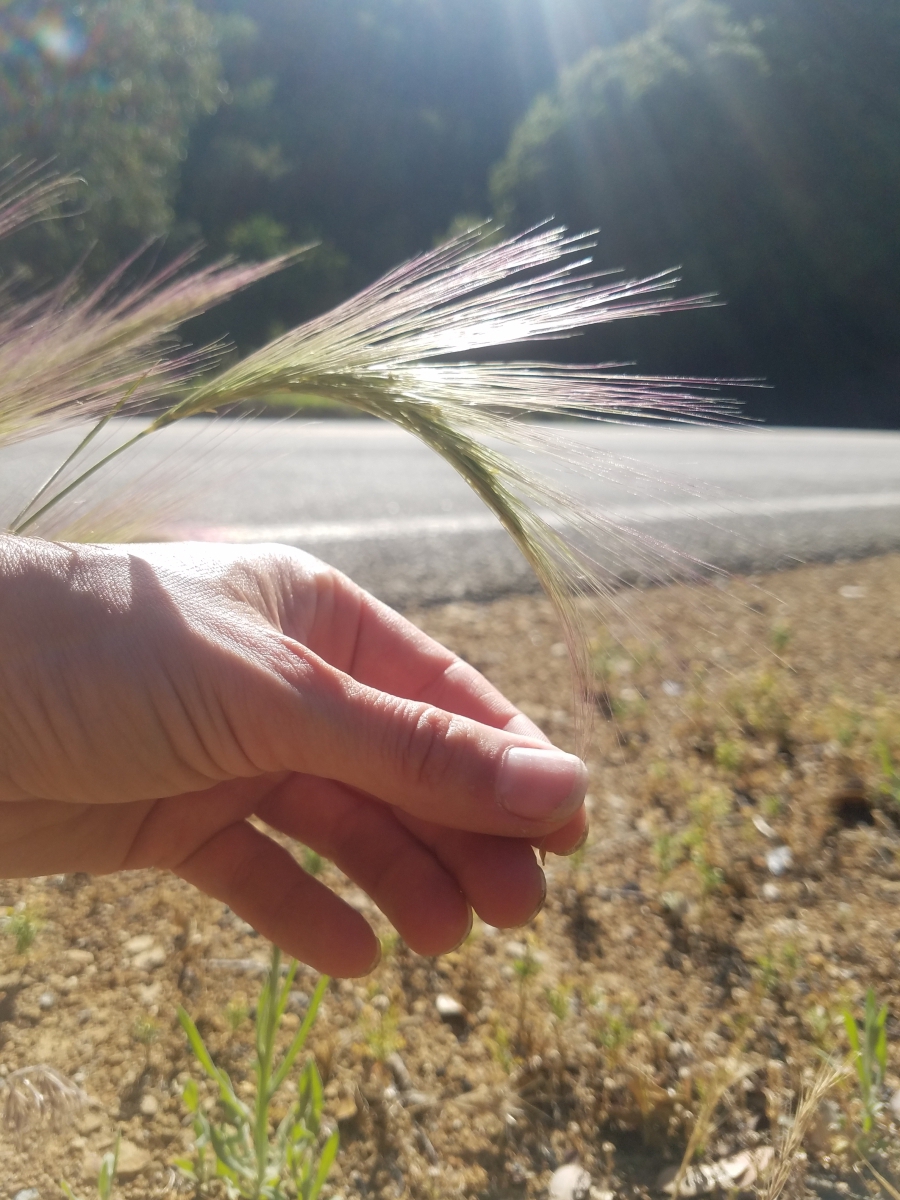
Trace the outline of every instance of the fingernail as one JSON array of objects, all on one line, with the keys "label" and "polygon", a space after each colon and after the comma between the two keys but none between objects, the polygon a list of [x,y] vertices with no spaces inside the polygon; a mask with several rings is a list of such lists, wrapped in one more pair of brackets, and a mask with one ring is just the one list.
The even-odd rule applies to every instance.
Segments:
[{"label": "fingernail", "polygon": [[519,817],[532,820],[543,820],[575,811],[583,801],[587,790],[588,776],[586,765],[576,756],[553,749],[540,749],[521,747],[510,747],[503,755],[497,781],[497,796],[500,804],[509,812]]},{"label": "fingernail", "polygon": [[[547,849],[544,844],[547,838],[535,844],[535,848],[539,851],[542,857],[542,866],[546,858],[547,853],[553,853],[560,857],[567,857],[575,854],[584,846],[587,841],[590,834],[590,826],[587,825],[580,836],[576,844],[568,850],[562,851],[552,851]],[[553,835],[547,835],[548,838]]]},{"label": "fingernail", "polygon": [[540,901],[532,913],[523,924],[526,925],[535,919],[543,909],[545,905],[547,897],[547,884],[546,877],[542,870],[541,874],[542,892]]},{"label": "fingernail", "polygon": [[590,833],[590,828],[588,825],[584,830],[581,836],[575,845],[562,856],[567,857],[573,855],[579,851],[586,843]]},{"label": "fingernail", "polygon": [[380,940],[377,941],[377,950],[374,958],[371,964],[363,974],[369,974],[375,970],[381,963],[383,955],[383,948]]},{"label": "fingernail", "polygon": [[474,919],[474,913],[470,907],[468,915],[468,922],[466,931],[456,944],[448,951],[445,953],[452,953],[459,949],[467,940],[472,931]]}]

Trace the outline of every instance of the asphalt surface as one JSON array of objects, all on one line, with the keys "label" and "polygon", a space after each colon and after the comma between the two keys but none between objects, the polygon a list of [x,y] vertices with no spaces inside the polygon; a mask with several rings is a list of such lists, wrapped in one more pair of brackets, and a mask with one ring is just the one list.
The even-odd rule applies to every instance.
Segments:
[{"label": "asphalt surface", "polygon": [[[354,420],[241,422],[194,420],[155,436],[125,458],[107,485],[146,505],[148,523],[163,524],[167,535],[242,542],[275,541],[301,547],[338,566],[388,602],[400,605],[464,598],[486,598],[536,587],[532,573],[495,519],[449,467],[409,435],[381,423]],[[815,430],[703,429],[663,426],[647,428],[570,424],[543,428],[577,441],[591,469],[581,475],[556,469],[554,476],[588,508],[635,532],[633,555],[598,544],[595,555],[619,554],[619,571],[627,580],[647,576],[647,556],[667,562],[666,571],[695,560],[744,574],[780,568],[803,561],[858,557],[900,549],[900,433]],[[23,499],[46,477],[77,438],[73,433],[56,434],[0,450],[0,518],[8,521]],[[155,497],[172,489],[178,496],[178,518],[157,514]],[[128,422],[116,422],[116,437],[129,432]],[[656,549],[663,544],[676,548],[674,557]]]}]

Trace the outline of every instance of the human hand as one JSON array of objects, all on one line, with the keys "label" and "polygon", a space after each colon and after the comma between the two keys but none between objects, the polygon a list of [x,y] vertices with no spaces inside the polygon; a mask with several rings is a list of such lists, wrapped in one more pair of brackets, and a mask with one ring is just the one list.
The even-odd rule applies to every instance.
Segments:
[{"label": "human hand", "polygon": [[449,950],[465,936],[472,907],[489,923],[506,927],[527,921],[543,900],[544,883],[532,846],[568,853],[584,838],[586,771],[579,759],[552,749],[541,733],[474,670],[337,572],[302,552],[274,546],[232,547],[190,544],[119,547],[69,546],[0,537],[0,876],[15,877],[74,871],[101,873],[151,866],[169,869],[228,905],[285,950],[328,974],[361,975],[377,961],[378,943],[363,917],[301,868],[285,850],[249,821],[254,816],[325,855],[367,891],[413,949],[430,955]]}]

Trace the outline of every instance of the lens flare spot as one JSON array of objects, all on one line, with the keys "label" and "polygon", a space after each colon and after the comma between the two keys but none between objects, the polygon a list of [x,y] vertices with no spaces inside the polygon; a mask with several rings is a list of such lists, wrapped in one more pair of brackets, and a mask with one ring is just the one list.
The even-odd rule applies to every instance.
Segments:
[{"label": "lens flare spot", "polygon": [[87,37],[83,28],[76,22],[54,15],[38,18],[34,23],[32,29],[32,38],[44,57],[52,62],[64,65],[71,64],[81,57],[87,48]]}]

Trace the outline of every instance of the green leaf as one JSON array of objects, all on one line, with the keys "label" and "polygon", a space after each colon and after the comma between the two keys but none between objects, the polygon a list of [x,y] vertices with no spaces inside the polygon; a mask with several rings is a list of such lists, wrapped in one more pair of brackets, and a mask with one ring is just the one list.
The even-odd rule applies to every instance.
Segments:
[{"label": "green leaf", "polygon": [[313,1060],[309,1060],[301,1070],[298,1081],[298,1095],[296,1106],[299,1112],[305,1114],[310,1104],[312,1082],[311,1084],[310,1067]]},{"label": "green leaf", "polygon": [[97,1182],[97,1188],[100,1200],[109,1200],[111,1188],[112,1180],[110,1168],[111,1166],[108,1156],[104,1156],[101,1164]]},{"label": "green leaf", "polygon": [[282,1084],[289,1073],[299,1053],[303,1047],[309,1032],[314,1022],[323,997],[329,982],[329,977],[323,975],[320,978],[309,1004],[305,1018],[287,1051],[278,1069],[273,1076],[271,1093],[275,1093]]},{"label": "green leaf", "polygon": [[215,1065],[195,1024],[185,1009],[179,1005],[177,1012],[178,1019],[188,1039],[191,1048],[197,1060],[211,1079],[220,1084],[220,1071]]},{"label": "green leaf", "polygon": [[320,1075],[315,1061],[310,1060],[309,1068],[310,1088],[310,1104],[311,1114],[315,1119],[317,1131],[324,1103],[324,1094]]},{"label": "green leaf", "polygon": [[100,1200],[109,1200],[117,1168],[119,1151],[121,1140],[121,1133],[118,1133],[113,1150],[103,1156],[98,1177],[97,1188]]},{"label": "green leaf", "polygon": [[278,1125],[273,1141],[275,1155],[280,1163],[284,1162],[288,1142],[291,1136],[297,1115],[297,1105],[293,1104]]},{"label": "green leaf", "polygon": [[221,1103],[240,1126],[250,1121],[247,1107],[238,1099],[229,1075],[215,1065],[195,1024],[184,1008],[178,1007],[178,1019],[185,1032],[194,1055],[208,1076],[218,1085]]},{"label": "green leaf", "polygon": [[290,959],[283,983],[280,985],[277,998],[276,1013],[276,1024],[280,1022],[283,1016],[290,997],[290,993],[296,974],[299,965],[296,959]]},{"label": "green leaf", "polygon": [[199,1089],[196,1083],[193,1079],[189,1079],[185,1085],[182,1092],[182,1099],[189,1112],[193,1113],[197,1113],[199,1109]]},{"label": "green leaf", "polygon": [[[875,1052],[876,1060],[879,1067],[879,1083],[883,1082],[887,1069],[887,1038],[886,1029],[882,1018]],[[886,1015],[886,1010],[881,1011]]]},{"label": "green leaf", "polygon": [[849,1009],[845,1009],[842,1015],[849,1042],[852,1050],[856,1055],[860,1055],[860,1044],[858,1027],[855,1019]]},{"label": "green leaf", "polygon": [[67,1200],[78,1200],[78,1198],[68,1183],[64,1180],[60,1180],[59,1185],[64,1194],[67,1198]]},{"label": "green leaf", "polygon": [[315,1200],[326,1180],[337,1154],[339,1146],[339,1133],[336,1128],[326,1142],[320,1155],[318,1168],[307,1195],[307,1200]]}]

